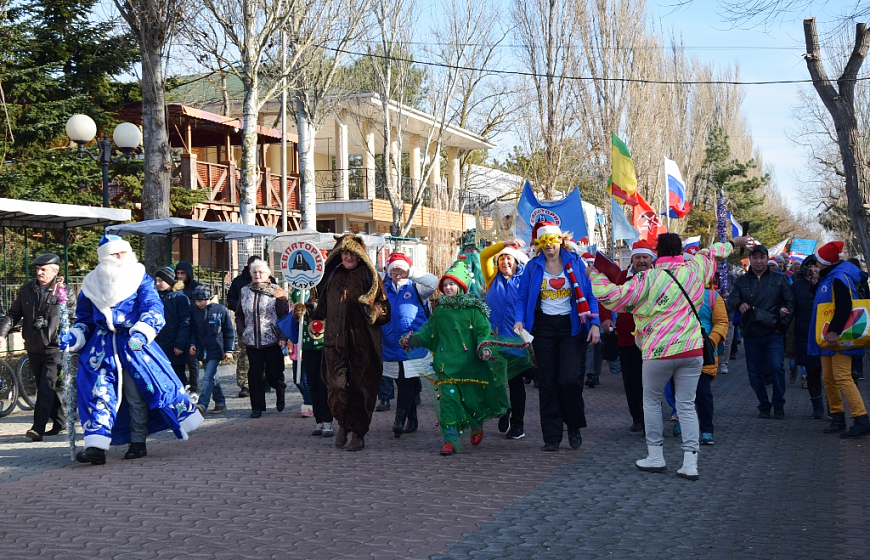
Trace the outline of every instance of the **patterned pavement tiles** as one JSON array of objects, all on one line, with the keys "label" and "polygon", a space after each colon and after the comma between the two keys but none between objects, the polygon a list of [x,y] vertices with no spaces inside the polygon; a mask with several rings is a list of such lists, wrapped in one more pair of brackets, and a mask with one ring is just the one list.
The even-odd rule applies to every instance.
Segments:
[{"label": "patterned pavement tiles", "polygon": [[[378,559],[469,558],[868,558],[866,473],[870,440],[846,442],[820,432],[825,422],[808,420],[810,406],[805,390],[788,386],[785,421],[758,420],[741,358],[713,384],[717,405],[716,446],[701,448],[700,481],[692,483],[674,476],[682,458],[676,439],[666,436],[667,474],[637,472],[632,463],[645,452],[642,437],[629,432],[620,376],[602,374],[602,385],[585,392],[589,424],[581,450],[542,454],[535,391],[529,387],[525,439],[504,440],[489,421],[482,446],[464,445],[459,456],[439,457],[440,440],[431,406],[424,396],[420,431],[395,440],[389,432],[394,412],[376,413],[364,452],[336,450],[328,438],[308,437],[315,421],[298,417],[291,399],[284,413],[269,411],[260,420],[247,419],[247,400],[228,398],[232,410],[226,416],[214,417],[186,443],[164,435],[149,439],[149,456],[139,461],[122,462],[123,448],[112,449],[105,467],[69,463],[63,435],[49,445],[20,442],[30,420],[23,412],[0,421],[0,530],[5,558],[374,558]],[[221,372],[224,388],[233,388],[232,371]]]}]

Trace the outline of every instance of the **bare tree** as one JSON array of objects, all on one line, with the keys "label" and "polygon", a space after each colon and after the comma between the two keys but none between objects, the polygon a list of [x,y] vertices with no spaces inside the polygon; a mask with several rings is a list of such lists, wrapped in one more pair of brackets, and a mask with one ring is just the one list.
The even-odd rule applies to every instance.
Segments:
[{"label": "bare tree", "polygon": [[300,173],[301,177],[302,229],[316,229],[316,201],[314,147],[314,139],[324,120],[342,98],[336,90],[336,82],[343,61],[347,56],[349,46],[359,39],[363,22],[371,5],[371,0],[347,0],[340,2],[321,0],[316,11],[319,17],[311,18],[308,12],[294,11],[286,24],[287,48],[295,63],[295,67],[290,69],[294,101],[293,108],[297,124]]},{"label": "bare tree", "polygon": [[[306,50],[301,48],[292,55],[285,65],[281,63],[279,33],[295,13],[315,13],[320,0],[204,0],[195,14],[186,20],[184,30],[192,50],[199,53],[197,57],[203,64],[235,76],[241,81],[243,90],[242,111],[242,153],[240,169],[241,194],[240,199],[240,217],[243,224],[253,225],[256,221],[256,201],[259,182],[259,156],[257,148],[257,129],[259,113],[265,103],[276,96],[282,86],[282,78],[290,76],[290,69],[298,68],[299,59]],[[244,258],[253,246],[249,241],[241,247],[240,258]]]},{"label": "bare tree", "polygon": [[[168,56],[171,44],[183,12],[184,0],[114,0],[116,7],[136,38],[141,53],[141,73],[140,82],[142,101],[144,172],[142,199],[143,214],[146,220],[169,217],[169,192],[171,168],[172,164],[164,100],[165,82],[164,65]],[[145,248],[145,266],[150,274],[166,264],[165,236],[147,236]]]},{"label": "bare tree", "polygon": [[580,45],[580,30],[575,2],[564,0],[515,0],[511,11],[523,66],[531,75],[526,82],[534,97],[524,113],[524,125],[528,153],[543,160],[529,170],[533,173],[531,178],[541,190],[545,199],[552,199],[555,195],[559,177],[563,168],[565,152],[577,130],[577,113],[575,83],[565,77],[571,75],[576,66],[575,51]]},{"label": "bare tree", "polygon": [[845,190],[848,200],[848,212],[855,229],[855,235],[866,262],[870,262],[870,221],[868,215],[870,196],[870,166],[867,161],[865,147],[859,133],[855,105],[856,78],[870,47],[870,32],[862,22],[856,25],[854,47],[835,88],[828,77],[821,56],[815,18],[804,19],[804,28],[807,51],[805,58],[816,91],[833,119],[839,148],[845,182]]}]

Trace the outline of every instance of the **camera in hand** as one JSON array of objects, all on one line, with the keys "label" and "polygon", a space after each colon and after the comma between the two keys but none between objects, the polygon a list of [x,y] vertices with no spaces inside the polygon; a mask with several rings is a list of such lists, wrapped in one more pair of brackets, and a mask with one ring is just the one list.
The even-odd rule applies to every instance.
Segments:
[{"label": "camera in hand", "polygon": [[33,321],[33,328],[36,330],[40,330],[48,326],[48,322],[44,316],[36,316]]}]

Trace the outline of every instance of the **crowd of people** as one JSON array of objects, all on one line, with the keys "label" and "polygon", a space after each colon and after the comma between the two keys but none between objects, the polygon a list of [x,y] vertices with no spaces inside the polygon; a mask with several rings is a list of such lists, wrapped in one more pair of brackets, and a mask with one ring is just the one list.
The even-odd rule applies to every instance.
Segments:
[{"label": "crowd of people", "polygon": [[[686,250],[678,234],[661,234],[655,243],[634,242],[627,270],[597,270],[593,259],[553,222],[538,222],[529,241],[511,238],[482,248],[466,240],[453,264],[439,277],[418,270],[408,255],[392,253],[382,272],[371,262],[362,237],[345,233],[325,256],[325,274],[304,302],[299,292],[288,293],[277,284],[266,261],[252,256],[230,288],[224,308],[206,286],[196,281],[191,263],[184,261],[148,276],[126,240],[105,235],[98,250],[99,264],[85,279],[77,298],[59,297],[59,256],[47,253],[34,260],[36,280],[23,285],[0,325],[0,338],[22,320],[25,346],[39,386],[29,438],[36,442],[64,430],[64,411],[55,390],[62,351],[78,353],[78,408],[86,446],[75,458],[82,463],[103,464],[110,444],[129,443],[125,460],[145,457],[147,434],[170,428],[182,440],[203,421],[203,413],[220,414],[227,410],[227,398],[217,376],[218,365],[239,352],[236,377],[240,397],[249,399],[252,419],[267,411],[265,392],[275,391],[277,411],[285,409],[285,356],[301,359],[302,378],[294,381],[306,395],[306,416],[314,416],[312,436],[331,437],[336,448],[363,450],[375,410],[390,409],[388,388],[396,387],[396,406],[391,431],[395,439],[417,431],[421,390],[426,386],[437,416],[442,456],[459,453],[466,430],[472,445],[482,444],[485,420],[498,419],[498,431],[513,440],[526,437],[526,384],[537,387],[543,451],[557,452],[565,435],[570,449],[579,449],[587,420],[583,389],[596,387],[603,353],[621,370],[631,432],[644,432],[648,453],[635,466],[649,472],[665,471],[663,403],[670,405],[684,456],[677,475],[697,481],[699,446],[714,444],[714,378],[727,372],[739,344],[743,345],[750,387],[757,397],[759,419],[786,418],[785,385],[801,379],[812,403],[812,418],[831,420],[823,431],[847,439],[870,435],[870,421],[856,381],[863,379],[863,333],[854,333],[854,302],[868,298],[868,277],[856,261],[843,260],[843,242],[828,242],[801,262],[791,262],[743,236],[699,250]],[[721,265],[736,247],[750,250],[745,266],[727,275],[728,291],[719,289]],[[59,308],[69,306],[71,329],[62,333]],[[601,351],[603,334],[612,346]],[[845,403],[853,420],[848,426]]]}]

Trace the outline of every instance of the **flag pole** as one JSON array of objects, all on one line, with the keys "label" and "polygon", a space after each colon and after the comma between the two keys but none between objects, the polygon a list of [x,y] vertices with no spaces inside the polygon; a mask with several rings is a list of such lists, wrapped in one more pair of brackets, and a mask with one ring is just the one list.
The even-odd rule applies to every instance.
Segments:
[{"label": "flag pole", "polygon": [[610,203],[611,214],[611,259],[615,261],[615,233],[614,210],[614,199],[611,194],[611,205]]},{"label": "flag pole", "polygon": [[667,231],[670,232],[670,210],[668,198],[668,184],[667,171],[665,165],[664,158],[663,161],[663,167],[664,189],[664,196],[663,201],[665,212],[665,222]]}]

